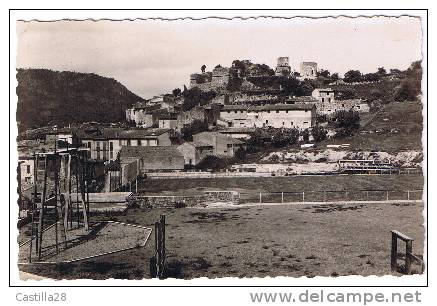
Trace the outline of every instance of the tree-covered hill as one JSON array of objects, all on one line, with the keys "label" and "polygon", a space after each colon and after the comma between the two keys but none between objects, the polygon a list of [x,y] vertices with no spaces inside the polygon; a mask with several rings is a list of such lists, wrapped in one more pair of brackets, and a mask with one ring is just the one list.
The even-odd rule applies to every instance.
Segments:
[{"label": "tree-covered hill", "polygon": [[61,72],[43,69],[17,69],[17,76],[18,85],[16,90],[18,98],[17,113],[17,120],[19,131],[31,128],[57,124],[62,125],[92,121],[103,122],[115,122],[125,120],[125,109],[134,103],[143,99],[131,92],[124,86],[114,79],[104,77],[91,73]]}]

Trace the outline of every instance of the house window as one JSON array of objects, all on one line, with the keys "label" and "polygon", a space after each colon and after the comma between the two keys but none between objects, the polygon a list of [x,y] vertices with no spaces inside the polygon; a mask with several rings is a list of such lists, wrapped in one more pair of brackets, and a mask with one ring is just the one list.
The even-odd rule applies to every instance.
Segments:
[{"label": "house window", "polygon": [[285,122],[282,122],[283,127],[285,124]]},{"label": "house window", "polygon": [[292,126],[295,124],[293,122],[289,122],[291,123],[291,127]]},{"label": "house window", "polygon": [[322,102],[324,102],[324,98],[323,97],[321,98]]},{"label": "house window", "polygon": [[235,111],[235,114],[237,114],[237,111]]},{"label": "house window", "polygon": [[255,119],[258,119],[260,117],[257,115],[255,115]]},{"label": "house window", "polygon": [[243,111],[240,111],[240,113],[243,113]]},{"label": "house window", "polygon": [[141,140],[138,139],[137,142],[137,146],[141,146]]},{"label": "house window", "polygon": [[26,173],[30,174],[30,165],[26,165]]},{"label": "house window", "polygon": [[230,111],[227,111],[227,113],[230,113]]},{"label": "house window", "polygon": [[308,124],[308,122],[303,122],[304,124]]},{"label": "house window", "polygon": [[286,114],[287,113],[290,111],[286,110]]},{"label": "house window", "polygon": [[279,110],[276,110],[276,113],[279,113]]},{"label": "house window", "polygon": [[130,146],[131,144],[131,142],[129,138],[127,141],[127,146]]},{"label": "house window", "polygon": [[266,120],[266,124],[268,124],[268,120]]},{"label": "house window", "polygon": [[111,161],[113,158],[113,142],[111,142],[113,141],[109,142],[109,146],[110,156]]}]

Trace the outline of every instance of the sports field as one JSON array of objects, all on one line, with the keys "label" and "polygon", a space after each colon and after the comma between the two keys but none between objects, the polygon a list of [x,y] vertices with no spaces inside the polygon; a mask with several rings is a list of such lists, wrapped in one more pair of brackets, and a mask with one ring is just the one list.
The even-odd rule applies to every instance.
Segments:
[{"label": "sports field", "polygon": [[[151,210],[129,209],[119,216],[101,215],[101,219],[109,219],[146,226],[152,226],[162,213],[166,215],[167,276],[179,278],[208,277],[246,277],[287,276],[296,277],[305,276],[378,275],[390,274],[390,230],[396,229],[414,238],[414,253],[422,257],[424,240],[423,207],[422,203],[410,204],[362,204],[340,205],[288,205],[205,209],[200,208],[158,209]],[[95,279],[118,278],[140,279],[149,277],[149,259],[152,255],[154,241],[152,237],[146,247],[76,263],[52,266],[23,267],[24,271],[55,278],[90,278]],[[412,271],[417,272],[421,269],[415,264]]]},{"label": "sports field", "polygon": [[151,195],[152,194],[182,194],[186,195],[193,194],[197,194],[204,190],[232,190],[249,193],[252,192],[291,192],[312,191],[335,190],[339,191],[348,190],[413,190],[422,189],[424,180],[422,175],[334,175],[322,176],[313,175],[311,176],[296,176],[239,178],[213,178],[209,179],[205,178],[161,179],[147,179],[139,183],[138,188],[139,193]]}]

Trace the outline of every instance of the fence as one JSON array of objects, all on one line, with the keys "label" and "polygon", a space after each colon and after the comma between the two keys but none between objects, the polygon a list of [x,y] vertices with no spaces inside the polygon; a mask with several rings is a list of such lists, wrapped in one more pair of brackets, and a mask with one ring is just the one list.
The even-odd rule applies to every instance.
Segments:
[{"label": "fence", "polygon": [[418,262],[421,266],[421,273],[425,272],[424,271],[425,267],[423,259],[413,254],[413,239],[398,231],[392,229],[391,234],[391,271],[399,271],[399,267],[397,262],[399,257],[398,250],[398,240],[404,241],[405,245],[405,265],[403,271],[401,271],[408,275],[411,274],[412,270],[411,266],[413,261]]},{"label": "fence", "polygon": [[298,202],[307,203],[331,202],[364,201],[400,201],[421,200],[423,191],[421,190],[323,190],[321,191],[282,192],[240,193],[238,203],[242,204],[249,203],[294,203]]}]

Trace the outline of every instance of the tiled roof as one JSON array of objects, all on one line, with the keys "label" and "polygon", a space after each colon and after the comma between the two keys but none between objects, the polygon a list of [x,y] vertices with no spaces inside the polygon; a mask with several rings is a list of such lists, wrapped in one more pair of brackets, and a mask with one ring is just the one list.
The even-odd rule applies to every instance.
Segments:
[{"label": "tiled roof", "polygon": [[171,157],[176,158],[184,158],[180,151],[178,150],[176,146],[122,146],[120,153],[120,159],[129,158],[142,158],[145,162],[150,159],[165,158]]},{"label": "tiled roof", "polygon": [[219,130],[218,132],[223,134],[224,133],[254,133],[256,129],[257,128],[251,127],[234,127],[236,128],[231,128]]},{"label": "tiled roof", "polygon": [[192,145],[197,148],[204,147],[213,147],[213,145],[199,140],[197,141],[195,141],[191,142]]},{"label": "tiled roof", "polygon": [[214,146],[214,137],[219,137],[227,142],[227,144],[241,144],[245,143],[237,139],[225,135],[218,132],[202,132],[194,135],[193,134],[193,138],[195,138],[195,141],[200,141],[211,145]]},{"label": "tiled roof", "polygon": [[146,139],[155,138],[169,131],[169,129],[160,129],[156,128],[148,129],[133,129],[111,128],[104,128],[100,127],[94,129],[82,130],[78,133],[78,137],[82,139],[106,140],[107,139]]},{"label": "tiled roof", "polygon": [[266,104],[268,105],[256,106],[234,105],[225,105],[222,109],[222,111],[240,110],[253,111],[262,111],[283,110],[310,110],[314,107],[316,107],[312,104]]}]

